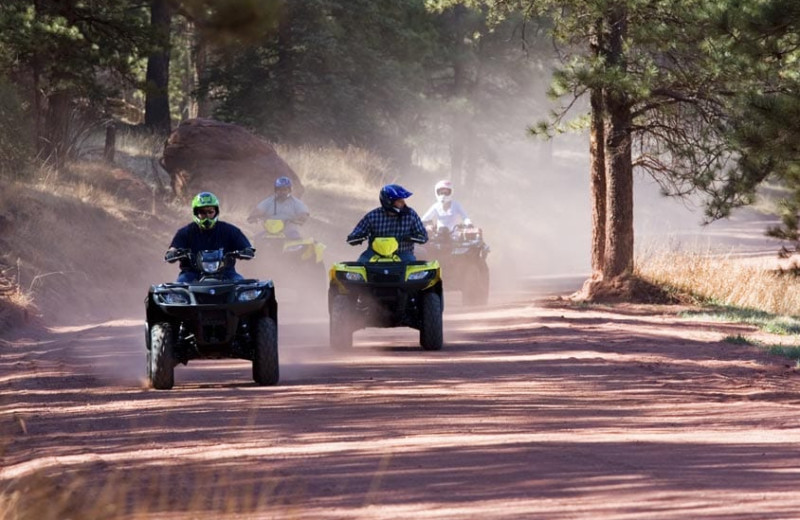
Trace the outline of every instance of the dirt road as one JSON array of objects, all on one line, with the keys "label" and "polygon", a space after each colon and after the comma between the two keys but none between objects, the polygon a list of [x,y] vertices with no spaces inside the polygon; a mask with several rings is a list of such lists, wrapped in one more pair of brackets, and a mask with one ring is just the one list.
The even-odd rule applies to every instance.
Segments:
[{"label": "dirt road", "polygon": [[176,518],[453,519],[588,518],[639,519],[734,518],[771,519],[800,517],[800,376],[785,360],[722,339],[751,331],[747,326],[694,323],[676,318],[670,307],[569,307],[554,301],[520,301],[473,312],[452,304],[445,315],[446,347],[442,352],[422,352],[416,345],[416,333],[406,329],[359,332],[353,351],[342,356],[327,350],[325,315],[300,318],[284,311],[280,322],[281,385],[267,389],[253,385],[246,362],[200,362],[176,368],[176,387],[170,391],[146,390],[143,380],[143,332],[140,317],[72,329],[65,328],[43,341],[0,345],[0,490],[0,513],[26,512],[25,518]]}]

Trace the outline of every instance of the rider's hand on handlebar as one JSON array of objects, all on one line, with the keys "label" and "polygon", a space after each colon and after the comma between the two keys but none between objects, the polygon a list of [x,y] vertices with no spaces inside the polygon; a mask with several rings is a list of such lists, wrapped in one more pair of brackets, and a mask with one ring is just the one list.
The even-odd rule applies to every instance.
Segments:
[{"label": "rider's hand on handlebar", "polygon": [[183,249],[169,249],[165,254],[164,260],[169,263],[173,263],[183,258],[187,255],[187,251]]},{"label": "rider's hand on handlebar", "polygon": [[244,260],[249,260],[255,257],[255,248],[250,247],[244,249],[237,252],[236,253],[237,258]]}]

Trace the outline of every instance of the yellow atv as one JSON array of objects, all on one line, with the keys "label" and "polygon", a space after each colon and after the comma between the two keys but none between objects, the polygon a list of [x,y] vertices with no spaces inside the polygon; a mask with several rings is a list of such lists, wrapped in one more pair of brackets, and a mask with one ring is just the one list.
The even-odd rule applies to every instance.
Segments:
[{"label": "yellow atv", "polygon": [[397,256],[398,242],[394,237],[382,237],[373,239],[372,248],[376,254],[367,262],[338,262],[331,267],[328,300],[330,324],[330,346],[335,349],[346,349],[352,347],[354,331],[369,327],[410,327],[419,330],[421,347],[425,350],[441,350],[443,346],[443,294],[440,267],[438,261],[422,261],[404,262]]},{"label": "yellow atv", "polygon": [[326,271],[323,260],[323,253],[326,246],[312,238],[303,238],[287,236],[284,221],[279,219],[268,219],[263,222],[263,232],[256,236],[256,242],[260,255],[260,264],[269,276],[281,287],[308,289],[315,287],[323,288],[326,278]]}]

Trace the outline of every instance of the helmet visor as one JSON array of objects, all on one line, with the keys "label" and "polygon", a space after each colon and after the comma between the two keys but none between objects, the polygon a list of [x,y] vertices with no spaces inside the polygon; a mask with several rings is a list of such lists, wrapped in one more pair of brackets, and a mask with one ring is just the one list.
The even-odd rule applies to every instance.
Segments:
[{"label": "helmet visor", "polygon": [[218,212],[214,206],[208,206],[206,207],[200,207],[195,209],[195,215],[201,218],[214,218]]},{"label": "helmet visor", "polygon": [[452,191],[450,188],[440,188],[436,190],[437,195],[442,195],[447,196],[451,195]]}]

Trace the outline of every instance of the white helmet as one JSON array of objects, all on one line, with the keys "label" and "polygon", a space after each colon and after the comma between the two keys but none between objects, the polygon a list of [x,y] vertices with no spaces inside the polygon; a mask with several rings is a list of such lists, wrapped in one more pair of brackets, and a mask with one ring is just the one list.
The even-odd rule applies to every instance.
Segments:
[{"label": "white helmet", "polygon": [[437,182],[435,186],[435,196],[438,202],[444,203],[452,201],[453,186],[451,181],[447,180],[442,180]]}]

